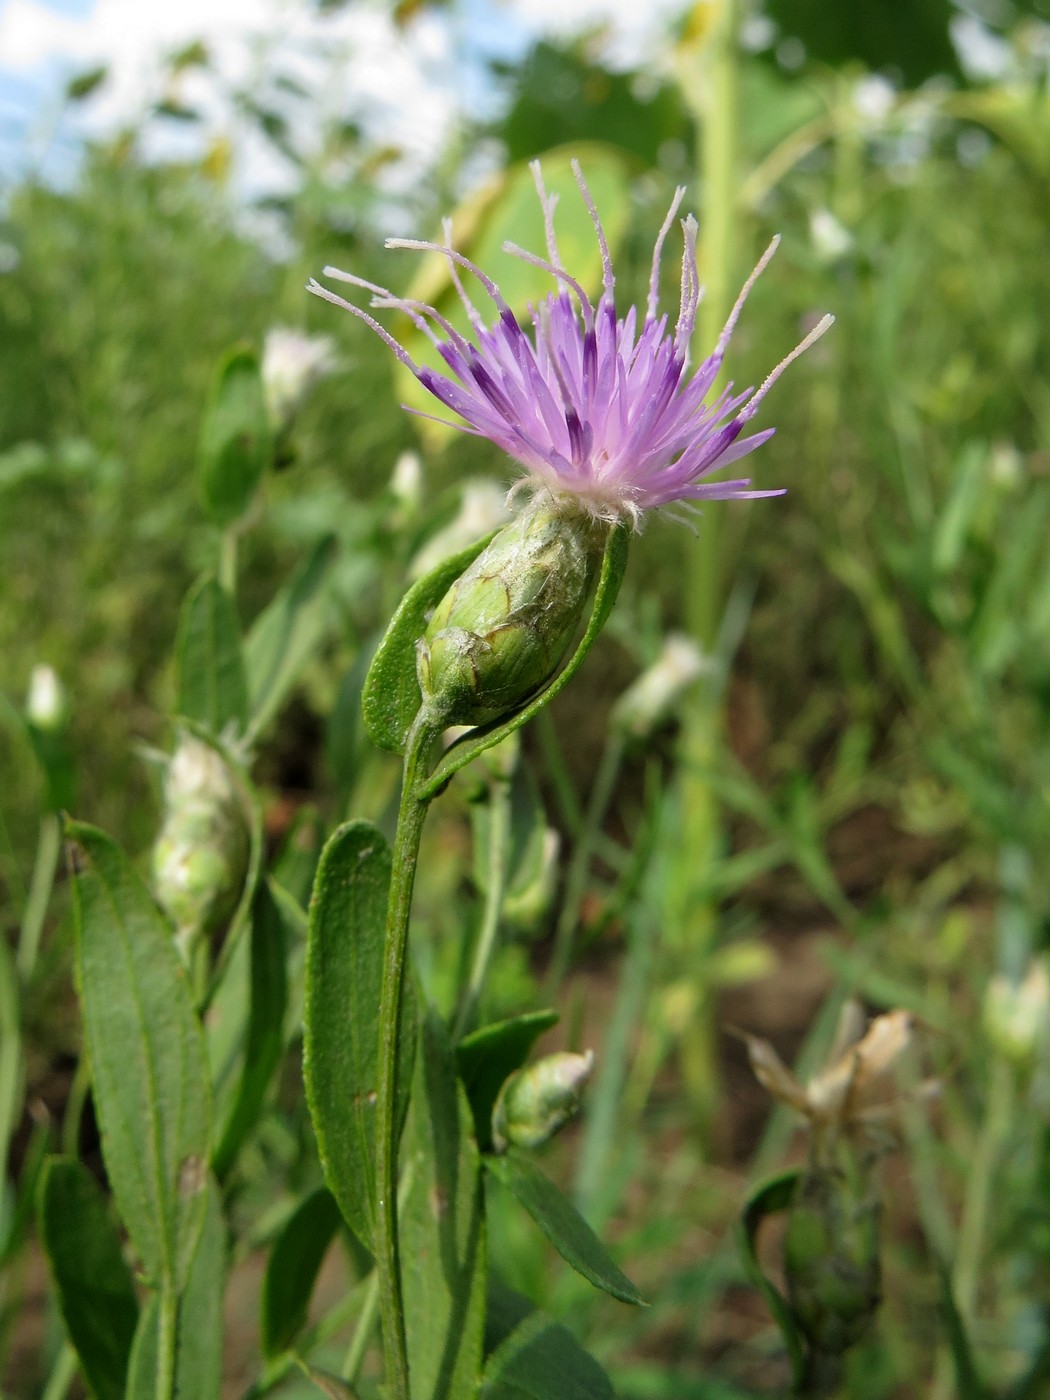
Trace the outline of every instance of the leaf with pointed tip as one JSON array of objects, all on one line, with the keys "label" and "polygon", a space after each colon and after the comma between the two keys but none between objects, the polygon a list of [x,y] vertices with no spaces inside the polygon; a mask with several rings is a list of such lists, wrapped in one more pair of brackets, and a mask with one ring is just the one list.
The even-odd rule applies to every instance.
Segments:
[{"label": "leaf with pointed tip", "polygon": [[306,1322],[310,1299],[322,1263],[341,1222],[340,1210],[330,1192],[323,1186],[303,1200],[282,1228],[270,1253],[263,1287],[261,1321],[262,1344],[265,1356],[271,1360],[288,1349]]},{"label": "leaf with pointed tip", "polygon": [[486,1284],[486,1237],[479,1154],[473,1135],[470,1109],[456,1073],[455,1055],[441,1020],[432,1014],[422,1025],[406,1140],[405,1164],[413,1182],[407,1200],[399,1212],[399,1235],[411,1392],[419,1400],[475,1400],[482,1363]]},{"label": "leaf with pointed tip", "polygon": [[490,534],[464,550],[446,559],[413,585],[403,597],[374,655],[364,683],[362,704],[365,726],[374,743],[382,750],[403,754],[408,732],[421,704],[421,694],[416,673],[416,643],[425,633],[429,616],[452,584],[483,550],[494,536]]},{"label": "leaf with pointed tip", "polygon": [[181,1290],[199,1239],[207,1203],[205,1189],[210,1143],[211,1100],[202,1028],[194,1008],[185,968],[176,950],[172,928],[116,842],[99,830],[82,823],[66,824],[73,862],[77,975],[104,1159],[117,1205],[149,1277]]},{"label": "leaf with pointed tip", "polygon": [[596,1287],[627,1303],[644,1306],[645,1300],[634,1285],[613,1261],[606,1248],[566,1196],[521,1152],[511,1148],[505,1155],[485,1157],[485,1166],[515,1197],[537,1224],[554,1247],[573,1268]]},{"label": "leaf with pointed tip", "polygon": [[49,1261],[63,1321],[95,1400],[122,1400],[139,1311],[133,1278],[123,1257],[120,1238],[109,1215],[106,1200],[91,1174],[80,1162],[70,1158],[52,1158],[44,1167],[39,1194],[40,1238]]},{"label": "leaf with pointed tip", "polygon": [[738,1235],[738,1243],[748,1277],[761,1293],[784,1339],[796,1384],[800,1384],[804,1366],[804,1343],[788,1304],[780,1292],[764,1273],[757,1255],[757,1235],[762,1222],[769,1216],[790,1209],[802,1174],[800,1168],[791,1168],[777,1175],[761,1185],[752,1193],[743,1210]]},{"label": "leaf with pointed tip", "polygon": [[248,346],[237,346],[227,353],[218,366],[203,419],[199,450],[198,480],[205,508],[215,525],[226,527],[240,518],[247,510],[264,473],[272,452],[272,436],[258,358]]},{"label": "leaf with pointed tip", "polygon": [[214,577],[206,576],[196,583],[186,598],[181,611],[175,651],[177,682],[176,710],[178,714],[196,721],[212,734],[218,737],[231,725],[241,732],[247,723],[247,687],[239,624],[233,599]]},{"label": "leaf with pointed tip", "polygon": [[[304,1004],[304,1074],[307,1096],[326,1182],[348,1223],[364,1244],[372,1245],[375,1198],[374,1153],[376,1090],[378,1079],[378,1024],[391,853],[383,835],[370,823],[356,819],[337,829],[322,852],[310,907]],[[399,1063],[400,1120],[406,1110],[411,1079],[415,1021],[414,999],[410,983],[403,998]]]},{"label": "leaf with pointed tip", "polygon": [[486,1363],[479,1400],[615,1400],[615,1393],[608,1378],[596,1360],[582,1348],[570,1331],[539,1312],[531,1312],[496,1349]]},{"label": "leaf with pointed tip", "polygon": [[614,605],[626,568],[631,532],[628,522],[620,522],[611,530],[607,540],[591,612],[586,629],[575,652],[566,664],[545,687],[519,710],[509,716],[471,730],[450,748],[437,763],[432,773],[418,783],[416,790],[419,799],[432,798],[446,785],[453,775],[487,749],[500,742],[523,725],[556,696],[577,671],[603,628]]},{"label": "leaf with pointed tip", "polygon": [[471,1105],[479,1146],[483,1152],[491,1149],[491,1121],[493,1109],[501,1087],[507,1078],[524,1064],[536,1040],[558,1022],[558,1013],[552,1009],[525,1014],[480,1028],[461,1040],[456,1048],[458,1071]]}]

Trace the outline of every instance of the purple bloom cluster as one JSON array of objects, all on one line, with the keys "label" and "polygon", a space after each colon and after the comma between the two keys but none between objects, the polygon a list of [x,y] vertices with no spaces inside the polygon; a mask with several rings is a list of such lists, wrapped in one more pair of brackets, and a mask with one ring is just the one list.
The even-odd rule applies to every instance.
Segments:
[{"label": "purple bloom cluster", "polygon": [[[705,403],[722,366],[726,347],[751,287],[772,256],[779,240],[774,239],[744,286],[712,353],[689,375],[688,348],[702,291],[697,269],[697,222],[691,215],[681,222],[684,238],[680,307],[674,330],[657,306],[662,249],[686,191],[679,187],[656,240],[644,319],[632,305],[621,320],[616,314],[612,260],[599,216],[577,162],[572,168],[596,231],[603,265],[603,290],[596,306],[561,263],[553,221],[556,197],[546,192],[538,161],[531,165],[544,215],[548,257],[542,258],[508,243],[505,250],[549,272],[559,286],[531,311],[532,332],[521,326],[492,279],[451,246],[451,223],[444,223],[445,244],[390,238],[386,246],[440,252],[448,259],[452,280],[473,327],[474,340],[466,339],[435,307],[400,297],[363,279],[328,266],[324,274],[373,292],[372,307],[404,311],[435,345],[451,374],[422,366],[368,313],[311,280],[309,289],[367,322],[436,399],[461,418],[455,428],[490,439],[526,468],[530,480],[555,492],[570,492],[597,515],[613,519],[627,513],[637,522],[645,510],[678,502],[775,495],[782,491],[752,491],[749,478],[710,481],[710,474],[747,455],[774,434],[771,428],[744,437],[740,435],[783,370],[823,333],[833,318],[825,317],[755,390],[733,395],[731,384]],[[497,317],[489,328],[462,286],[460,267],[474,275],[496,307]]]}]

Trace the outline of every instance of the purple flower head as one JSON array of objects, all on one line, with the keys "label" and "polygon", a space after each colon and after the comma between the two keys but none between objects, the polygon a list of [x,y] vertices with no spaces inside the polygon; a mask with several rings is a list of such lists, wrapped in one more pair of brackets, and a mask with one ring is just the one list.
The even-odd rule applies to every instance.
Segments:
[{"label": "purple flower head", "polygon": [[[521,326],[492,279],[451,246],[451,222],[444,223],[445,244],[390,238],[385,246],[443,253],[474,331],[468,340],[436,309],[329,266],[326,275],[373,292],[372,307],[403,311],[434,344],[450,372],[420,366],[373,316],[311,280],[310,291],[353,313],[377,332],[431,394],[462,420],[450,426],[492,440],[524,467],[531,481],[556,493],[570,493],[596,515],[613,520],[627,514],[637,523],[645,510],[678,502],[779,495],[781,490],[750,490],[750,478],[711,481],[711,474],[747,455],[773,435],[774,428],[740,436],[782,371],[824,332],[834,319],[826,316],[756,389],[734,395],[730,383],[709,402],[705,401],[722,367],[726,347],[751,287],[772,256],[780,239],[774,239],[744,286],[712,353],[689,375],[688,348],[702,291],[697,270],[697,222],[691,215],[681,222],[684,238],[680,306],[674,329],[657,305],[661,253],[685,192],[679,186],[655,244],[644,318],[633,305],[621,319],[616,311],[611,257],[600,219],[577,161],[572,163],[576,180],[595,227],[603,265],[603,289],[596,306],[561,263],[553,221],[556,198],[546,190],[537,160],[530,164],[545,219],[547,259],[507,243],[504,250],[550,273],[558,285],[531,313],[531,330]],[[460,268],[473,274],[495,306],[496,318],[488,327],[464,288]]]}]

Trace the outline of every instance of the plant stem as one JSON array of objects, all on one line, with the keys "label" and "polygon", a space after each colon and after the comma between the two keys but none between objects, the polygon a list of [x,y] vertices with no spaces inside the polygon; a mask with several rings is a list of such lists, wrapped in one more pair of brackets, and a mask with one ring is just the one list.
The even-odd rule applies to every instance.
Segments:
[{"label": "plant stem", "polygon": [[592,857],[622,766],[625,746],[622,736],[615,732],[609,737],[601,757],[587,806],[583,828],[576,842],[566,879],[565,892],[555,933],[552,958],[546,981],[547,993],[552,996],[557,993],[571,965],[575,936],[585,895]]},{"label": "plant stem", "polygon": [[378,1275],[374,1270],[369,1277],[364,1298],[356,1327],[341,1368],[341,1377],[351,1385],[355,1385],[366,1351],[369,1339],[374,1324],[379,1298],[379,1282]]},{"label": "plant stem", "polygon": [[1014,1071],[1004,1057],[997,1054],[993,1065],[987,1100],[987,1107],[968,1178],[960,1224],[952,1282],[953,1293],[959,1314],[966,1325],[972,1322],[976,1306],[983,1250],[987,1231],[992,1182],[1010,1132],[1014,1103]]},{"label": "plant stem", "polygon": [[393,850],[393,868],[388,900],[379,1020],[379,1053],[376,1132],[376,1259],[383,1338],[391,1400],[409,1400],[410,1390],[406,1337],[398,1253],[397,1184],[398,1166],[396,1100],[401,1006],[404,986],[410,908],[422,828],[430,800],[416,797],[417,781],[437,732],[424,709],[420,710],[407,737],[400,808]]},{"label": "plant stem", "polygon": [[60,822],[56,813],[48,812],[41,819],[35,860],[28,897],[21,925],[17,957],[18,972],[23,985],[29,980],[35,965],[60,850],[61,836]]},{"label": "plant stem", "polygon": [[491,783],[490,814],[488,837],[487,884],[481,927],[478,934],[468,981],[456,1019],[452,1040],[454,1045],[469,1028],[478,1004],[496,942],[506,886],[511,824],[511,782],[504,779],[496,779]]},{"label": "plant stem", "polygon": [[236,525],[224,529],[221,540],[218,576],[221,586],[233,597],[236,592],[238,541]]},{"label": "plant stem", "polygon": [[157,1361],[155,1400],[174,1400],[177,1325],[179,1297],[170,1280],[166,1280],[161,1286],[159,1297]]}]

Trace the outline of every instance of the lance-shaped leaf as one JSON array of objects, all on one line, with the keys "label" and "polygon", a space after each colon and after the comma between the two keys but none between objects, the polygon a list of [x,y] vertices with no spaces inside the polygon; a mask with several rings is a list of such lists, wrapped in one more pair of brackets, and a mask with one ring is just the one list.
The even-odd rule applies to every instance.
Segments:
[{"label": "lance-shaped leaf", "polygon": [[87,1169],[74,1159],[54,1158],[45,1165],[39,1191],[40,1236],[49,1262],[62,1316],[85,1377],[96,1400],[123,1400],[129,1359],[139,1312],[133,1279],[122,1253],[120,1240],[101,1191]]},{"label": "lance-shaped leaf", "polygon": [[377,649],[366,677],[362,694],[362,706],[366,729],[376,746],[391,752],[403,754],[408,732],[421,704],[421,694],[416,671],[416,643],[424,634],[430,614],[456,579],[473,561],[493,538],[492,533],[463,551],[446,559],[412,586],[401,601]]},{"label": "lance-shaped leaf", "polygon": [[148,1276],[181,1290],[200,1235],[207,1199],[204,1188],[210,1143],[210,1094],[202,1029],[194,1008],[185,969],[174,945],[172,929],[119,847],[103,831],[75,822],[67,827],[74,868],[77,975],[104,1159],[117,1204]]},{"label": "lance-shaped leaf", "polygon": [[326,585],[337,547],[336,536],[328,535],[321,539],[308,557],[255,621],[247,637],[245,653],[252,735],[257,735],[277,713],[325,633],[329,603]]},{"label": "lance-shaped leaf", "polygon": [[757,1238],[759,1229],[766,1218],[789,1209],[794,1200],[802,1174],[799,1168],[791,1168],[765,1182],[752,1193],[743,1210],[738,1235],[739,1248],[748,1277],[761,1293],[783,1337],[788,1353],[796,1386],[801,1383],[804,1367],[804,1342],[787,1301],[763,1271],[757,1255]]},{"label": "lance-shaped leaf", "polygon": [[283,922],[264,881],[258,885],[253,903],[250,948],[250,994],[247,1029],[244,1040],[240,1083],[213,1159],[213,1169],[220,1180],[225,1176],[258,1116],[271,1078],[283,1053],[283,1023],[287,1000],[286,951]]},{"label": "lance-shaped leaf", "polygon": [[213,735],[218,736],[231,725],[242,731],[246,724],[248,707],[247,686],[239,625],[233,600],[215,578],[206,575],[189,591],[181,611],[175,652],[177,677],[176,708],[179,714],[200,724]]},{"label": "lance-shaped leaf", "polygon": [[281,1230],[270,1253],[263,1287],[261,1321],[263,1351],[272,1360],[290,1347],[306,1321],[311,1294],[326,1253],[340,1225],[341,1215],[333,1196],[326,1188],[320,1188],[302,1201]]},{"label": "lance-shaped leaf", "polygon": [[536,1040],[547,1030],[557,1023],[558,1013],[551,1010],[528,1013],[480,1028],[460,1041],[456,1048],[458,1070],[472,1109],[479,1146],[484,1152],[491,1148],[491,1123],[494,1106],[504,1081],[524,1064]]},{"label": "lance-shaped leaf", "polygon": [[436,795],[461,768],[523,725],[556,696],[577,671],[603,628],[614,604],[626,569],[631,531],[629,524],[622,522],[611,530],[606,545],[591,612],[585,631],[573,655],[552,680],[521,708],[509,716],[471,730],[449,749],[439,761],[431,774],[417,785],[417,794],[421,799]]},{"label": "lance-shaped leaf", "polygon": [[456,1060],[444,1027],[434,1015],[423,1024],[406,1138],[405,1166],[413,1185],[399,1215],[399,1238],[411,1389],[414,1400],[474,1400],[482,1363],[486,1278],[486,1240],[479,1153],[474,1139],[471,1110],[456,1075]]},{"label": "lance-shaped leaf", "polygon": [[239,346],[229,352],[221,362],[214,378],[202,425],[199,453],[198,479],[205,508],[215,524],[223,528],[238,520],[248,508],[271,457],[272,438],[258,358],[249,347]]},{"label": "lance-shaped leaf", "polygon": [[582,1348],[570,1331],[538,1312],[533,1312],[512,1331],[487,1360],[479,1400],[616,1400],[610,1380],[596,1360]]},{"label": "lance-shaped leaf", "polygon": [[[204,1227],[178,1306],[175,1341],[174,1395],[181,1400],[220,1400],[223,1351],[223,1303],[226,1275],[227,1240],[220,1193],[210,1177],[205,1186],[206,1211]],[[159,1304],[155,1296],[141,1315],[132,1350],[125,1396],[126,1400],[152,1400],[157,1388]]]},{"label": "lance-shaped leaf", "polygon": [[564,1194],[521,1152],[511,1148],[504,1156],[486,1156],[485,1166],[515,1197],[537,1224],[554,1247],[573,1268],[596,1287],[627,1303],[644,1304],[645,1300],[631,1281],[618,1267],[591,1228]]},{"label": "lance-shaped leaf", "polygon": [[[378,1070],[378,1026],[387,896],[391,867],[390,849],[380,832],[369,822],[351,821],[334,832],[321,857],[310,908],[304,1004],[304,1074],[307,1096],[327,1184],[351,1227],[366,1246],[373,1240],[375,1195],[374,1143]],[[407,984],[402,1005],[399,1064],[400,1122],[407,1105],[411,1077],[415,1016],[411,984]]]}]

